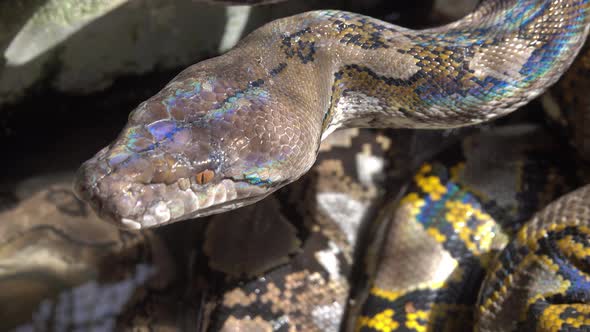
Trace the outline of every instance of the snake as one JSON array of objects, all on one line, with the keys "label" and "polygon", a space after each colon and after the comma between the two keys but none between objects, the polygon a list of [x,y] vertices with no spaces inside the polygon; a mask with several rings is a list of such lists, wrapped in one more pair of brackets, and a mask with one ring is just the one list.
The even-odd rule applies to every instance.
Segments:
[{"label": "snake", "polygon": [[[571,64],[585,42],[589,27],[588,0],[489,0],[483,2],[469,15],[453,23],[430,29],[412,30],[358,14],[332,10],[313,11],[274,21],[254,31],[225,54],[196,64],[183,71],[157,94],[137,107],[129,116],[129,121],[117,139],[81,166],[75,182],[76,195],[91,204],[101,217],[121,227],[136,229],[153,227],[228,211],[257,202],[304,175],[314,164],[321,142],[337,129],[349,127],[444,129],[474,125],[507,115],[538,96],[555,83]],[[517,330],[530,327],[552,331],[589,328],[587,306],[575,303],[585,301],[583,268],[587,263],[582,252],[588,222],[588,186],[557,199],[523,225],[493,264],[485,265],[489,271],[476,305],[480,313],[476,328],[487,331]],[[420,192],[401,202],[407,206],[424,203],[424,194],[431,201],[440,201],[450,186],[424,188],[424,181],[457,181],[456,175],[430,174],[432,166],[424,166],[415,179]],[[389,308],[371,317],[364,310],[358,327],[382,331],[395,331],[394,310]],[[415,327],[419,327],[425,311],[406,305]],[[488,232],[491,217],[481,212],[473,212]],[[513,303],[523,301],[525,312],[506,309]],[[553,276],[536,285],[528,270],[539,276]],[[535,323],[521,323],[527,314],[536,318]],[[561,256],[554,253],[556,249],[568,249],[572,252]],[[429,231],[441,240],[445,237],[433,228]],[[522,289],[529,289],[537,294],[524,294]],[[499,316],[506,326],[494,323]]]},{"label": "snake", "polygon": [[314,11],[274,21],[254,31],[224,55],[201,62],[184,70],[157,94],[137,107],[117,140],[82,166],[75,186],[80,197],[90,202],[103,218],[131,228],[150,227],[225,211],[256,202],[305,173],[313,164],[320,141],[339,127],[448,128],[477,124],[506,114],[525,104],[549,87],[571,63],[585,40],[588,30],[587,1],[484,1],[473,13],[454,23],[438,28],[414,31],[356,14],[331,10]]},{"label": "snake", "polygon": [[[548,297],[534,298],[544,288],[536,289],[524,281],[514,290],[496,293],[498,288],[509,287],[516,275],[530,273],[537,284],[549,285],[552,281],[563,289],[559,292],[567,298],[568,280],[549,273],[532,272],[532,266],[552,262],[556,266],[583,274],[588,270],[581,266],[568,266],[568,253],[561,258],[559,253],[549,259],[541,253],[530,259],[534,264],[522,264],[515,252],[525,250],[528,244],[514,240],[536,212],[577,186],[575,163],[569,151],[557,148],[565,143],[554,137],[540,124],[526,123],[498,126],[466,137],[419,167],[401,201],[392,203],[384,212],[383,218],[389,220],[391,227],[384,235],[386,239],[380,250],[381,256],[366,297],[358,309],[357,330],[370,331],[553,331],[549,328],[533,325],[542,319],[526,311],[533,307],[534,301],[541,299],[549,304],[559,304],[558,300]],[[489,313],[502,307],[502,302],[495,298],[501,293],[513,297],[502,314]],[[566,303],[588,304],[583,300],[569,298]],[[486,276],[502,279],[483,282]],[[560,319],[556,318],[552,321],[557,325]],[[486,180],[493,175],[494,181]]]}]

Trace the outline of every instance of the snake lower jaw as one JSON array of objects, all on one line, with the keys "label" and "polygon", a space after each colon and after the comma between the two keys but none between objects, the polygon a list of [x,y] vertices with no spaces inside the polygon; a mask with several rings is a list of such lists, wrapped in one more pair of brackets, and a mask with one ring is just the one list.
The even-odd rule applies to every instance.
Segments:
[{"label": "snake lower jaw", "polygon": [[[121,228],[139,230],[139,229],[163,226],[172,223],[180,221],[202,218],[217,214],[226,212],[255,203],[265,198],[267,195],[259,196],[249,199],[235,200],[229,203],[216,205],[206,208],[200,209],[192,214],[186,215],[177,219],[170,219],[154,225],[154,224],[145,225],[141,222],[130,218],[121,218],[117,220],[103,216],[104,219],[109,221]],[[144,215],[143,217],[144,221],[146,218]]]},{"label": "snake lower jaw", "polygon": [[107,171],[101,173],[102,169],[91,161],[82,167],[76,177],[74,185],[74,191],[79,199],[90,203],[95,212],[104,220],[124,229],[138,229],[156,227],[179,221],[203,217],[227,211],[257,202],[273,192],[276,188],[268,188],[230,179],[226,179],[203,186],[193,185],[187,188],[181,189],[177,183],[168,184],[160,183],[145,183],[132,182]]},{"label": "snake lower jaw", "polygon": [[160,206],[160,212],[145,214],[136,219],[123,217],[113,218],[101,213],[102,218],[113,223],[121,228],[130,229],[139,229],[157,227],[163,226],[172,223],[181,221],[201,218],[229,211],[252,204],[253,204],[266,197],[268,195],[258,195],[258,196],[243,198],[213,205],[208,207],[200,208],[193,212],[174,218],[168,218],[167,216],[171,214],[171,209],[165,210],[169,205],[164,202],[160,202],[156,204],[156,208],[151,210],[157,210]]}]

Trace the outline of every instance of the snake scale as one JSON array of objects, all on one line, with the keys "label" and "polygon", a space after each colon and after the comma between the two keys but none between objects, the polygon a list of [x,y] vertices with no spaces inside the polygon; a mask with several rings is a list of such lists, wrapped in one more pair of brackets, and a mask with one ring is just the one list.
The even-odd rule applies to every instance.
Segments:
[{"label": "snake scale", "polygon": [[[340,127],[369,127],[443,129],[473,125],[506,115],[540,95],[566,71],[585,42],[590,25],[588,0],[490,0],[482,2],[469,16],[445,26],[423,30],[410,30],[355,13],[327,10],[309,12],[271,22],[250,34],[226,54],[191,66],[176,77],[162,91],[137,107],[119,137],[80,168],[75,186],[78,196],[89,202],[101,217],[125,228],[146,228],[232,210],[258,201],[304,175],[314,163],[321,141]],[[519,162],[507,165],[518,169],[496,173],[520,175],[505,182],[506,188],[485,182],[486,174],[474,175],[469,161],[485,162],[489,139],[484,136],[472,148],[472,154],[445,152],[445,160],[424,164],[414,176],[409,192],[382,217],[392,219],[378,267],[370,282],[370,290],[360,306],[356,329],[372,331],[452,331],[473,329],[484,331],[590,331],[590,279],[588,275],[589,187],[583,187],[552,201],[572,188],[554,165],[540,162],[548,183],[529,196],[537,203],[519,206],[505,197],[515,197],[530,189],[526,177],[535,173]],[[527,140],[543,140],[533,129],[516,126],[489,136],[510,146],[514,154],[539,154],[538,149],[510,137],[513,131]],[[306,328],[283,319],[270,324],[254,320],[241,327],[235,319],[230,325],[219,324],[225,329],[270,330],[322,330],[321,323]],[[295,284],[324,280],[302,274]],[[422,263],[406,275],[401,268],[414,262]],[[245,303],[255,301],[241,290]],[[533,208],[547,206],[535,215]]]}]

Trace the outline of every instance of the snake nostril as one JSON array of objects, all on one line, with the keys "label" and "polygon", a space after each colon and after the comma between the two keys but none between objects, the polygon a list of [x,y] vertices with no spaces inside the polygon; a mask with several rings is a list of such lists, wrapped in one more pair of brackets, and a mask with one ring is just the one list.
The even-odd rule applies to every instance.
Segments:
[{"label": "snake nostril", "polygon": [[75,176],[73,184],[73,191],[76,197],[81,200],[91,202],[96,194],[96,173],[88,164],[84,164],[79,169]]},{"label": "snake nostril", "polygon": [[73,191],[76,197],[80,200],[85,201],[90,198],[88,184],[84,175],[84,170],[85,169],[81,168],[76,175],[73,184]]},{"label": "snake nostril", "polygon": [[73,186],[73,191],[77,199],[81,201],[84,201],[86,196],[86,190],[82,184],[80,182],[78,178],[77,177],[74,181]]}]

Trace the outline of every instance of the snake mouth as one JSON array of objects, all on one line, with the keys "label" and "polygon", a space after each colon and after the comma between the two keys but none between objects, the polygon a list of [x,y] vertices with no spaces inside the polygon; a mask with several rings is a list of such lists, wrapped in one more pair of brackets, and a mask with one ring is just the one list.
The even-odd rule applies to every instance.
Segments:
[{"label": "snake mouth", "polygon": [[90,160],[81,167],[74,182],[74,191],[80,200],[89,202],[91,206],[101,218],[114,224],[119,227],[129,229],[137,229],[160,226],[177,221],[202,217],[230,210],[257,202],[275,190],[274,188],[255,185],[244,181],[228,178],[221,179],[217,182],[204,185],[192,183],[187,179],[168,184],[164,183],[143,183],[132,180],[113,171],[99,161]]},{"label": "snake mouth", "polygon": [[[145,214],[136,219],[130,218],[120,217],[117,219],[110,219],[110,221],[115,223],[117,226],[128,229],[137,229],[158,227],[175,222],[185,220],[207,217],[208,216],[232,210],[255,203],[267,196],[268,195],[262,195],[258,196],[238,199],[215,204],[209,207],[201,208],[197,210],[179,217],[167,219],[166,215],[171,212],[165,212],[166,210],[173,211],[166,201],[159,201],[152,210],[156,210],[160,209],[160,213]],[[156,223],[152,222],[157,219],[158,217],[162,218]]]}]

